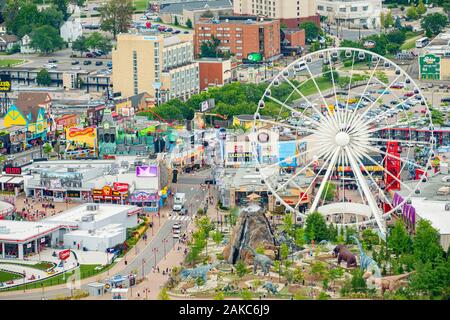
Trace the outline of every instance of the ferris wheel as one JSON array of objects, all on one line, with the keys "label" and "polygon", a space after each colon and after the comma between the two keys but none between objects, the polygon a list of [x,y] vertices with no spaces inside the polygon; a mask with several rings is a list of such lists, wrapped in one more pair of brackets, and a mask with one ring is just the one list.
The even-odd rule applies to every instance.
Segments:
[{"label": "ferris wheel", "polygon": [[[412,194],[418,190],[425,174],[430,170],[435,144],[434,130],[430,109],[424,96],[412,78],[393,62],[373,52],[364,49],[340,47],[326,49],[311,53],[293,62],[273,78],[260,100],[255,114],[250,138],[253,156],[261,178],[278,205],[284,206],[287,211],[305,218],[310,212],[318,211],[327,217],[327,221],[342,225],[360,226],[370,224],[378,227],[383,236],[386,231],[385,220],[408,200]],[[392,196],[397,189],[407,194],[402,203],[393,203]],[[420,178],[415,180],[414,172],[421,172]]]}]

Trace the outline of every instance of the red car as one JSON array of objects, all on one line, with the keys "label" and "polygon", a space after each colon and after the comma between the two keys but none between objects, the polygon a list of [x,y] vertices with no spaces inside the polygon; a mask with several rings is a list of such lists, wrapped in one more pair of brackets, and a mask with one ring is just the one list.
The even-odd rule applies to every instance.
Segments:
[{"label": "red car", "polygon": [[404,86],[400,84],[395,84],[390,87],[393,89],[402,89]]},{"label": "red car", "polygon": [[164,31],[168,28],[165,26],[159,26],[158,29],[160,31]]},{"label": "red car", "polygon": [[406,97],[410,97],[414,95],[414,92],[409,92],[405,94]]},{"label": "red car", "polygon": [[86,57],[88,58],[92,58],[95,56],[91,53],[86,53]]}]

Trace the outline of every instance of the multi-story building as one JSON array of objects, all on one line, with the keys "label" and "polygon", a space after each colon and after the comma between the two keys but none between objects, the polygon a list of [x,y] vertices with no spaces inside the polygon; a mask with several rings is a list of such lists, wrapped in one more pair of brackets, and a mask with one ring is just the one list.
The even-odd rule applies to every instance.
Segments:
[{"label": "multi-story building", "polygon": [[327,21],[330,23],[351,28],[359,28],[366,27],[372,29],[376,28],[380,26],[380,17],[382,10],[382,0],[375,0],[371,1],[363,0],[317,0],[317,12],[322,16],[327,17]]},{"label": "multi-story building", "polygon": [[241,15],[252,15],[261,16],[269,18],[281,20],[281,23],[285,24],[290,28],[298,27],[299,24],[306,21],[312,21],[319,25],[320,21],[320,16],[316,14],[317,9],[316,0],[234,0],[234,13]]},{"label": "multi-story building", "polygon": [[193,38],[191,34],[183,34],[166,36],[158,33],[150,33],[146,34],[120,34],[117,38],[117,46],[112,55],[113,63],[113,84],[114,92],[121,93],[121,97],[129,97],[146,91],[156,103],[162,103],[174,98],[187,99],[192,95],[199,92],[199,76],[198,63],[194,61],[194,55]]},{"label": "multi-story building", "polygon": [[195,27],[195,52],[198,57],[201,52],[201,46],[203,42],[211,41],[213,37],[218,39],[220,42],[218,50],[222,52],[227,52],[234,55],[239,60],[246,59],[250,53],[258,53],[262,54],[263,58],[268,59],[280,55],[280,22],[277,20],[266,19],[254,17],[231,16],[225,17],[215,18],[198,22]]}]

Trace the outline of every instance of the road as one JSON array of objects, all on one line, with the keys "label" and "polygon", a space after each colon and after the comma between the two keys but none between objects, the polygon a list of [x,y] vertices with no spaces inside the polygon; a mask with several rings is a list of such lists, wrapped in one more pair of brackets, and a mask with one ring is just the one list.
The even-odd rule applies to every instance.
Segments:
[{"label": "road", "polygon": [[[152,274],[152,268],[155,264],[155,258],[157,266],[164,258],[165,254],[172,250],[175,244],[172,237],[172,227],[177,222],[181,223],[182,228],[182,232],[186,229],[192,218],[192,211],[190,212],[189,220],[183,217],[184,220],[174,220],[170,218],[162,225],[159,231],[151,241],[130,261],[128,261],[127,266],[118,274],[125,275],[136,271],[138,279],[142,277],[142,273],[143,267],[145,276]],[[179,181],[176,185],[177,191],[185,193],[187,201],[186,206],[190,207],[196,212],[199,207],[202,206],[204,198],[208,193],[199,192],[198,181],[199,178],[188,175],[181,175]],[[24,294],[21,290],[16,292],[18,293],[6,296],[0,296],[0,299],[17,300],[30,300],[53,299],[60,296],[70,296],[71,292],[70,288],[58,288],[46,287],[43,292],[39,290],[34,290]],[[209,176],[209,170],[198,173],[198,176],[204,177]],[[81,290],[88,290],[87,284],[81,285]],[[154,223],[158,226],[158,219],[155,217]],[[97,275],[91,282],[97,281],[99,275]]]}]

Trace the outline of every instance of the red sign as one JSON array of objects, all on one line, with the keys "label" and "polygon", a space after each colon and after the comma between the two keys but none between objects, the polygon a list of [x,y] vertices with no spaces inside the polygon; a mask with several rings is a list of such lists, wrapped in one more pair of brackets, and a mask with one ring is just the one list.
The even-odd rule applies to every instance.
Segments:
[{"label": "red sign", "polygon": [[73,137],[94,134],[94,128],[90,127],[83,129],[74,128],[70,128],[69,131],[69,137]]},{"label": "red sign", "polygon": [[127,183],[123,183],[115,182],[113,184],[114,190],[119,192],[122,193],[127,193],[129,189],[129,185]]},{"label": "red sign", "polygon": [[59,259],[62,260],[67,260],[70,256],[70,250],[68,249],[64,250],[59,252]]},{"label": "red sign", "polygon": [[5,170],[6,174],[21,174],[21,168],[19,167],[6,167]]}]

